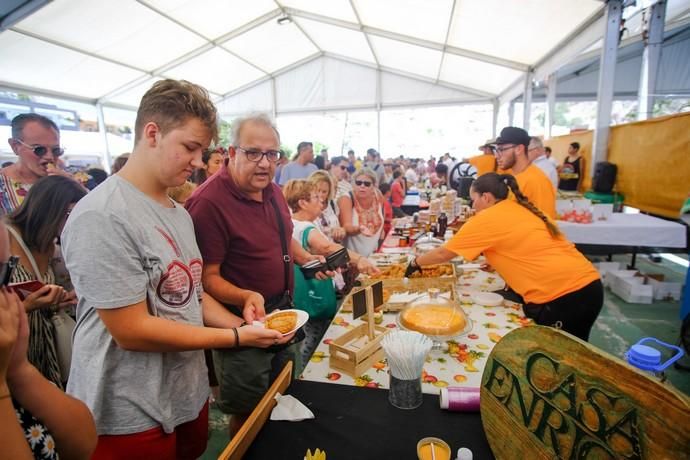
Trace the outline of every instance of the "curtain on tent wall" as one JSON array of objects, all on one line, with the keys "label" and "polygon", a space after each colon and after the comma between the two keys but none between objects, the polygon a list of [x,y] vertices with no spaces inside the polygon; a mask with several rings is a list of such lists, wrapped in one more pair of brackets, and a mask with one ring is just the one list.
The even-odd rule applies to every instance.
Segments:
[{"label": "curtain on tent wall", "polygon": [[[618,166],[616,190],[624,194],[626,204],[654,214],[669,217],[678,217],[681,207],[687,198],[690,191],[690,112],[620,125],[611,127],[609,142],[608,160]],[[592,130],[548,139],[545,144],[552,147],[554,155],[561,164],[567,153],[567,146],[574,141],[580,142],[583,154],[588,164],[585,179],[585,185],[588,190],[592,181],[589,176],[593,135]]]},{"label": "curtain on tent wall", "polygon": [[609,161],[618,165],[617,187],[626,195],[626,203],[645,211],[669,217],[678,217],[680,210],[690,191],[690,113],[680,114],[612,127],[609,144]]}]

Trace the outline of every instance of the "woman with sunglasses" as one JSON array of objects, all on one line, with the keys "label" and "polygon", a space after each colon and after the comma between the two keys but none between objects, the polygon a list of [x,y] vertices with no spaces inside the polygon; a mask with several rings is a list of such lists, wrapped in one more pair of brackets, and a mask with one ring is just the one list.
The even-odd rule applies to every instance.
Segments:
[{"label": "woman with sunglasses", "polygon": [[58,158],[63,154],[63,150],[60,146],[59,129],[53,121],[41,115],[33,113],[17,115],[11,122],[12,137],[8,141],[13,151],[17,155],[18,159],[14,164],[0,170],[0,215],[4,215],[13,211],[21,204],[32,185],[41,178],[48,175],[64,173],[57,166]]},{"label": "woman with sunglasses", "polygon": [[29,317],[29,327],[30,331],[28,359],[44,376],[61,388],[67,379],[62,375],[56,353],[54,331],[51,318],[58,309],[71,307],[77,303],[74,291],[66,292],[64,288],[56,284],[53,263],[56,240],[61,232],[70,211],[79,200],[86,195],[86,190],[74,180],[63,176],[51,176],[40,179],[33,185],[20,207],[8,216],[7,220],[11,252],[20,258],[10,277],[10,284],[38,282],[43,286],[24,296],[23,303]]},{"label": "woman with sunglasses", "polygon": [[346,232],[345,247],[366,257],[375,252],[379,245],[379,241],[382,235],[384,221],[383,206],[383,199],[377,187],[377,174],[369,168],[363,168],[353,173],[353,192],[349,194],[349,199],[340,199],[339,203],[341,207],[340,222]]},{"label": "woman with sunglasses", "polygon": [[[446,262],[459,255],[468,260],[473,260],[483,253],[488,263],[498,272],[508,285],[524,298],[524,313],[538,324],[557,327],[586,341],[603,304],[603,288],[599,274],[593,266],[560,232],[557,226],[522,193],[515,178],[511,175],[488,173],[474,180],[469,192],[478,215],[471,218],[450,241],[444,245],[414,259],[409,265],[405,275],[409,276],[422,266]],[[511,191],[515,199],[508,197]]]}]

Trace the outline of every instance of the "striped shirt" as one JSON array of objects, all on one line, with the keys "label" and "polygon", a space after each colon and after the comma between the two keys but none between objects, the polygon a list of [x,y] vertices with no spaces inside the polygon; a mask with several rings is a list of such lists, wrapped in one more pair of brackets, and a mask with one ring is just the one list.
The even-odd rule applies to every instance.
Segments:
[{"label": "striped shirt", "polygon": [[3,216],[12,212],[22,203],[32,184],[26,184],[15,181],[6,175],[4,171],[0,170],[0,216]]}]

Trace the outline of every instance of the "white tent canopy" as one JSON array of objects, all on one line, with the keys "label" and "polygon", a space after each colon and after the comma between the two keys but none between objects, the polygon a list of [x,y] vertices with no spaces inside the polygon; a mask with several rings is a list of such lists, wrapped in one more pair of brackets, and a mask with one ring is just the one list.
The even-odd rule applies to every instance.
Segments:
[{"label": "white tent canopy", "polygon": [[[494,129],[498,119],[508,121],[509,105],[519,99],[527,87],[554,75],[564,95],[593,94],[596,62],[580,77],[580,62],[596,61],[601,48],[606,4],[604,0],[51,0],[6,0],[0,4],[0,90],[56,97],[111,109],[136,110],[143,93],[161,78],[186,79],[206,87],[225,118],[257,109],[280,115],[334,111],[380,111],[389,108],[479,104],[494,104]],[[627,33],[620,45],[640,44],[645,8],[656,0],[638,0],[625,7]],[[687,27],[690,22],[690,0],[666,0],[666,29]],[[640,69],[633,69],[638,61],[628,60],[624,72],[616,72],[616,78],[630,82],[622,86],[633,89]],[[687,57],[661,63],[679,75],[687,70]],[[674,78],[666,85],[671,89],[686,80]],[[675,55],[687,49],[686,45],[674,45]],[[542,100],[544,92],[537,86],[534,97]]]},{"label": "white tent canopy", "polygon": [[54,0],[21,1],[35,10],[16,21],[5,21],[0,33],[0,87],[43,93],[115,107],[136,108],[141,96],[155,80],[167,77],[187,79],[206,87],[223,109],[232,114],[254,107],[280,112],[445,103],[459,103],[494,100],[553,50],[554,45],[570,38],[573,34],[602,16],[604,4],[597,0],[284,0]]}]

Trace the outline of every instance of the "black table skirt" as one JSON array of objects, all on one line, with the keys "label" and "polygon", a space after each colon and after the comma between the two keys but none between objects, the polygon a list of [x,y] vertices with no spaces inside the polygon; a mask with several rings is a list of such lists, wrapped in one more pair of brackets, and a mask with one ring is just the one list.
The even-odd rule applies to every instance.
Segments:
[{"label": "black table skirt", "polygon": [[314,451],[317,447],[327,452],[327,460],[363,460],[416,459],[416,444],[422,438],[430,436],[441,438],[451,446],[453,460],[458,448],[467,447],[473,451],[474,459],[480,460],[493,458],[483,430],[479,413],[462,413],[440,410],[438,396],[425,394],[423,404],[415,410],[403,410],[393,407],[388,401],[388,390],[383,390],[297,380],[293,382],[288,392],[305,404],[315,415],[315,419],[298,422],[281,422],[267,421],[244,458],[248,460],[269,459],[302,460],[308,448]]}]

